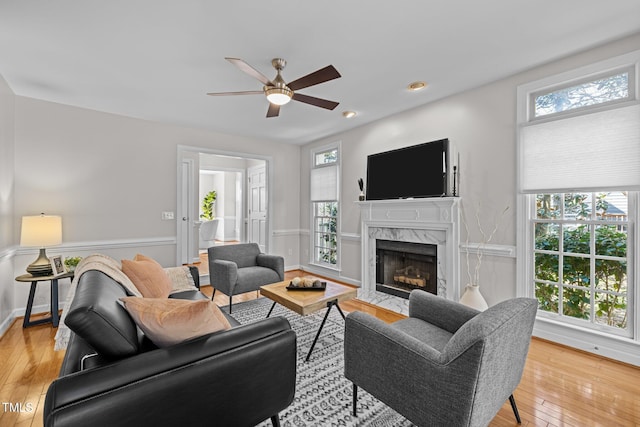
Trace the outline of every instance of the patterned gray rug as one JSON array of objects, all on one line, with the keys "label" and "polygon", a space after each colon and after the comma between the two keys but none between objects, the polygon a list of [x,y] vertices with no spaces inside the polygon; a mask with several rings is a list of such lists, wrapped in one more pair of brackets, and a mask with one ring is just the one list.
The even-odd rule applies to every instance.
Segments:
[{"label": "patterned gray rug", "polygon": [[[277,304],[271,316],[282,316],[287,318],[297,335],[298,354],[297,359],[297,378],[295,399],[289,407],[280,413],[282,427],[307,426],[320,427],[333,426],[410,427],[411,423],[363,390],[358,390],[358,418],[352,416],[352,383],[343,376],[343,353],[344,321],[337,310],[333,307],[309,361],[305,363],[305,359],[325,313],[325,310],[306,316],[301,316]],[[255,300],[234,304],[233,315],[240,323],[244,324],[264,318],[273,302],[265,298],[260,298]],[[264,421],[259,427],[271,427],[270,421]]]}]

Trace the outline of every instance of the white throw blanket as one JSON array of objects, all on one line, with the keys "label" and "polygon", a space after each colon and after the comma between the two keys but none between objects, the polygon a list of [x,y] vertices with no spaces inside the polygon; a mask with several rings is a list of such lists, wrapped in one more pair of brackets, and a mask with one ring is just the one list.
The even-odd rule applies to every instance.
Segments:
[{"label": "white throw blanket", "polygon": [[105,255],[99,254],[95,254],[86,257],[79,263],[75,270],[71,286],[65,303],[57,332],[55,336],[55,343],[54,350],[66,350],[69,341],[71,332],[64,322],[66,315],[73,300],[79,279],[85,272],[92,270],[100,271],[106,274],[118,282],[133,294],[140,297],[142,296],[130,279],[122,272],[120,263],[113,259]]}]

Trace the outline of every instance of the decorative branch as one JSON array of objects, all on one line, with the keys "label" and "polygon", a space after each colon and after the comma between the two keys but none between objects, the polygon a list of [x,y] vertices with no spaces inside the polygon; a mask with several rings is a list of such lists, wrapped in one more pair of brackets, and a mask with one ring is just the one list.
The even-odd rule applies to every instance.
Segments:
[{"label": "decorative branch", "polygon": [[480,201],[475,211],[476,224],[482,238],[481,242],[476,252],[477,260],[472,277],[469,258],[469,241],[470,235],[468,225],[464,211],[464,209],[461,209],[461,219],[465,228],[466,236],[465,244],[467,248],[466,253],[467,274],[469,278],[470,284],[479,285],[480,268],[482,263],[484,253],[484,249],[492,240],[497,231],[502,220],[506,213],[511,208],[507,205],[502,212],[499,218],[495,223],[493,230],[487,235],[481,224],[479,214],[481,205]]}]

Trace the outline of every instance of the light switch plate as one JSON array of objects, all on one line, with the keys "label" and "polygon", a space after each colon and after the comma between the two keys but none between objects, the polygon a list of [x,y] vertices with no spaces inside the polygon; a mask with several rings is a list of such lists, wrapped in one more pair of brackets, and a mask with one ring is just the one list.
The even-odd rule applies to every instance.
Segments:
[{"label": "light switch plate", "polygon": [[173,220],[174,218],[174,212],[168,212],[164,211],[166,212],[162,212],[162,220]]}]

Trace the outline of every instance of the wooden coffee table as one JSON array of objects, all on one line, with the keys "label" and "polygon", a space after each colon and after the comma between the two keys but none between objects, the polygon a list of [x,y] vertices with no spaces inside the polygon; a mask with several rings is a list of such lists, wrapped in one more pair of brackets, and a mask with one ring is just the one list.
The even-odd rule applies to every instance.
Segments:
[{"label": "wooden coffee table", "polygon": [[303,316],[314,313],[326,307],[327,310],[305,360],[308,361],[333,305],[337,308],[344,320],[345,316],[340,307],[338,302],[349,300],[355,298],[357,294],[357,289],[355,288],[327,281],[326,289],[322,291],[304,290],[288,290],[285,288],[291,284],[289,280],[267,285],[260,287],[261,294],[273,301],[273,304],[267,315],[269,317],[277,303]]}]

